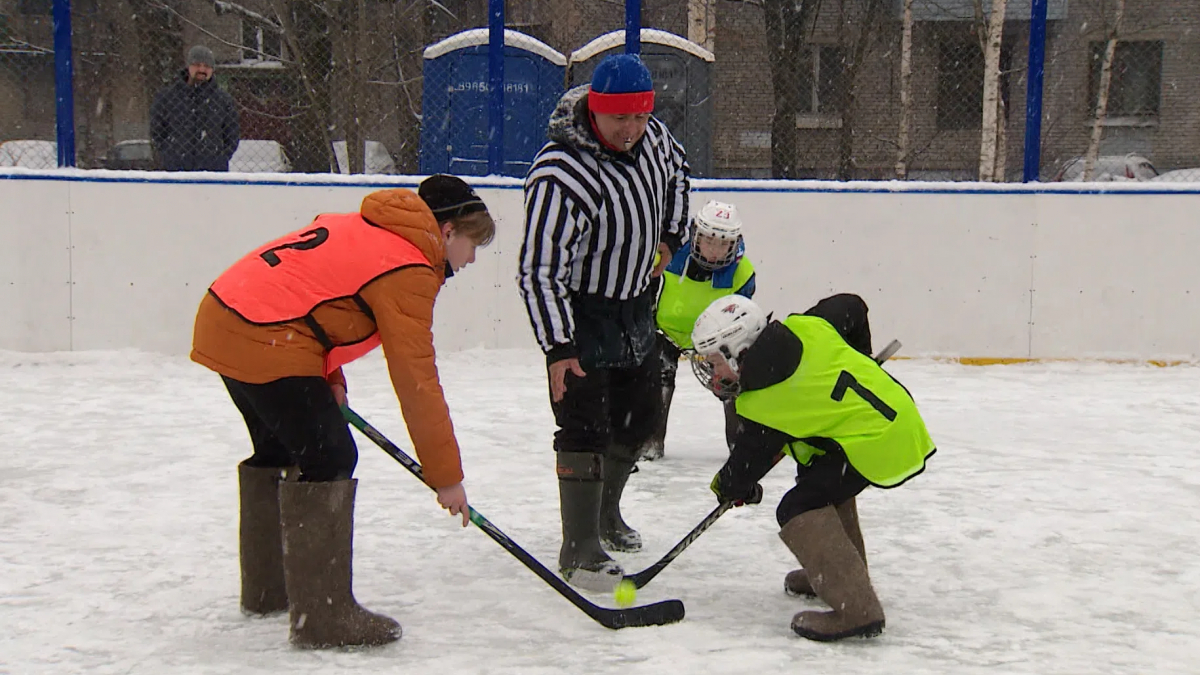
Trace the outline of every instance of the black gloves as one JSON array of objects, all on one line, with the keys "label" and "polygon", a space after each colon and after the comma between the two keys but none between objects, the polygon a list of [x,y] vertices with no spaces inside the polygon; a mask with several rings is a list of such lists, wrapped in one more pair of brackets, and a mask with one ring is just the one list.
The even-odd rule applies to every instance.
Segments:
[{"label": "black gloves", "polygon": [[713,478],[710,487],[720,503],[730,502],[739,507],[748,504],[757,504],[762,501],[763,489],[759,483],[743,483],[735,481],[727,463]]}]

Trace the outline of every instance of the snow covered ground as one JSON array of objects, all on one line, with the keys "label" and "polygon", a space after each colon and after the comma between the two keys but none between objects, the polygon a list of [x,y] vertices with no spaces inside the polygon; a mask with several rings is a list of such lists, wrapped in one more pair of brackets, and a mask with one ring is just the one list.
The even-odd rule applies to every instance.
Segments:
[{"label": "snow covered ground", "polygon": [[[0,672],[122,674],[369,673],[794,673],[834,675],[920,673],[1198,673],[1200,657],[1200,369],[1085,364],[972,367],[918,360],[894,362],[888,367],[914,392],[940,449],[924,474],[896,491],[870,490],[859,499],[872,576],[887,613],[887,632],[876,640],[823,645],[796,638],[788,628],[793,612],[819,604],[786,597],[781,578],[795,563],[777,538],[773,507],[794,475],[783,463],[764,482],[766,501],[728,514],[638,595],[641,602],[680,597],[687,605],[687,618],[675,626],[609,631],[590,621],[474,527],[462,529],[405,470],[361,435],[354,586],[362,604],[399,619],[406,635],[396,644],[371,651],[302,652],[288,647],[286,618],[248,619],[238,612],[236,463],[249,452],[245,429],[215,375],[185,360],[132,352],[0,355],[0,431]],[[464,452],[471,504],[542,561],[552,565],[560,538],[549,414],[540,355],[531,350],[445,354],[441,371]],[[646,553],[620,557],[634,571],[652,563],[716,505],[707,485],[723,459],[720,407],[682,370],[665,461],[642,465],[631,481],[624,513],[647,541]],[[380,356],[373,355],[349,368],[351,405],[405,448],[408,440]]]}]

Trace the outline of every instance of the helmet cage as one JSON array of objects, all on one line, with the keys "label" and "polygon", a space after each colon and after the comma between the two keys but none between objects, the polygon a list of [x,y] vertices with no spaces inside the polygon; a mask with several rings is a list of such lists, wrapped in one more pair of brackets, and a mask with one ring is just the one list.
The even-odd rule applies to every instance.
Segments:
[{"label": "helmet cage", "polygon": [[[703,227],[699,219],[695,219],[692,226],[690,255],[693,262],[703,269],[710,271],[722,268],[734,262],[737,258],[741,247],[742,237],[740,233],[735,236],[731,236],[727,233]],[[720,243],[726,244],[726,253],[716,258],[706,258],[701,251],[701,242],[703,238]]]},{"label": "helmet cage", "polygon": [[[716,377],[714,364],[701,354],[693,351],[688,354],[689,361],[694,375],[704,388],[710,391],[723,401],[735,399],[740,392],[741,388],[739,381]],[[736,371],[736,365],[734,361],[726,359],[730,366]]]}]

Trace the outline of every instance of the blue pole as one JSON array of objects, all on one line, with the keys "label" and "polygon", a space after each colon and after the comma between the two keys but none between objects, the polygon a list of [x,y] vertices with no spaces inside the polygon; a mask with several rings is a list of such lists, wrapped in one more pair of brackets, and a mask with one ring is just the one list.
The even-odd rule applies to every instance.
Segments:
[{"label": "blue pole", "polygon": [[625,6],[626,10],[625,25],[626,23],[625,50],[625,54],[640,54],[641,10],[641,0],[626,0]]},{"label": "blue pole", "polygon": [[1043,114],[1043,87],[1046,25],[1047,17],[1047,0],[1032,0],[1028,58],[1026,121],[1023,181],[1035,182],[1040,180],[1040,147],[1041,125]]},{"label": "blue pole", "polygon": [[59,167],[75,167],[75,133],[73,99],[72,35],[70,9],[70,0],[54,0],[52,5],[54,44],[56,105],[56,127],[57,159]]},{"label": "blue pole", "polygon": [[505,0],[489,0],[489,39],[488,60],[489,82],[488,126],[489,130],[488,149],[488,175],[503,175],[504,165],[504,60],[505,53],[504,24]]}]

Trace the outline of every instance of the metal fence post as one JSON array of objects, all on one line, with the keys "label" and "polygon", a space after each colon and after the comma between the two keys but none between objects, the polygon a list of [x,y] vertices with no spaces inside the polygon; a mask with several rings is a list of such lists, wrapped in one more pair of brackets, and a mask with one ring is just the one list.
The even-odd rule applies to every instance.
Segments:
[{"label": "metal fence post", "polygon": [[59,167],[74,167],[76,163],[75,154],[75,134],[73,92],[72,35],[70,9],[70,0],[53,0],[52,12],[53,18],[56,106],[56,127],[57,159]]},{"label": "metal fence post", "polygon": [[505,4],[504,0],[489,0],[489,65],[489,111],[488,174],[493,175],[504,175],[504,71],[505,51],[504,24]]},{"label": "metal fence post", "polygon": [[626,33],[625,38],[625,54],[640,54],[641,12],[641,0],[626,0],[625,7],[626,11],[625,18]]},{"label": "metal fence post", "polygon": [[1043,115],[1043,89],[1045,42],[1047,14],[1047,0],[1032,0],[1028,57],[1028,70],[1023,182],[1035,182],[1040,180],[1040,157],[1041,123]]}]

